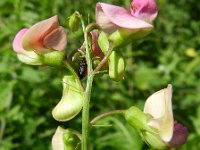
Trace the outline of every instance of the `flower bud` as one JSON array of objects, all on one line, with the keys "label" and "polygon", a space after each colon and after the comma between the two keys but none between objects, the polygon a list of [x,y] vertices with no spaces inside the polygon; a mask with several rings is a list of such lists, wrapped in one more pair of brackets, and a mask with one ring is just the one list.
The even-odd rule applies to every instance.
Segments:
[{"label": "flower bud", "polygon": [[80,141],[79,139],[71,130],[62,128],[63,127],[58,126],[58,127],[54,135],[53,134],[52,143],[52,149],[55,150],[80,150],[80,146],[79,146]]},{"label": "flower bud", "polygon": [[73,118],[81,111],[83,103],[84,93],[82,92],[84,92],[80,84],[79,83],[78,79],[72,75],[67,75],[63,77],[63,93],[62,97],[60,101],[55,107],[52,112],[52,114],[55,120],[60,121],[67,121],[72,119]]},{"label": "flower bud", "polygon": [[73,13],[69,18],[69,28],[73,31],[77,31],[79,27],[80,22],[79,18],[79,14],[77,11]]},{"label": "flower bud", "polygon": [[109,59],[109,76],[112,80],[117,81],[119,81],[123,79],[124,78],[125,64],[123,56],[117,51],[113,51],[110,56]]}]

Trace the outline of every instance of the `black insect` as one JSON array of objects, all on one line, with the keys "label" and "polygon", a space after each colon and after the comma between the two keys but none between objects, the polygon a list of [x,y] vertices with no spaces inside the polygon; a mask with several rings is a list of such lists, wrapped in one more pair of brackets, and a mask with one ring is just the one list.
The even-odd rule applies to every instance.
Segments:
[{"label": "black insect", "polygon": [[80,79],[83,79],[87,74],[87,63],[85,58],[83,58],[80,62],[79,64],[78,75]]}]

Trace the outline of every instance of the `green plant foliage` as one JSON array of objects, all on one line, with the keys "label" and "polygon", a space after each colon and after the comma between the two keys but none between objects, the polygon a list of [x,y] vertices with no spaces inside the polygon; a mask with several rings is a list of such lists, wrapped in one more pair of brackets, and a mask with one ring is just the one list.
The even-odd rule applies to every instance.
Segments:
[{"label": "green plant foliage", "polygon": [[[109,80],[108,75],[95,79],[91,102],[91,118],[102,112],[117,109],[126,109],[133,105],[142,109],[144,102],[149,95],[164,87],[169,83],[173,83],[173,107],[175,120],[185,125],[189,131],[189,135],[188,142],[183,146],[177,149],[184,150],[196,150],[200,149],[200,83],[200,20],[199,16],[200,10],[200,3],[195,0],[183,0],[179,1],[169,0],[157,0],[159,11],[158,17],[155,21],[154,31],[142,40],[134,42],[123,49],[122,53],[125,59],[126,65],[124,80],[116,83]],[[52,67],[38,67],[25,65],[19,62],[16,55],[12,50],[12,41],[16,33],[23,27],[29,27],[36,22],[57,14],[61,25],[67,28],[68,24],[68,17],[76,10],[80,11],[86,19],[89,18],[90,22],[94,22],[96,0],[87,0],[83,1],[77,0],[0,0],[0,108],[0,150],[51,150],[51,139],[58,124],[81,131],[81,115],[77,116],[74,120],[66,123],[59,123],[54,120],[51,115],[51,111],[61,98],[62,92],[62,73]],[[121,118],[117,118],[109,117],[97,123],[101,125],[112,124],[112,126],[104,127],[100,126],[96,127],[92,127],[90,139],[91,143],[91,150],[145,150],[149,147],[143,143],[136,131]],[[69,42],[66,51],[68,52],[81,46],[82,30],[75,32],[67,31]],[[130,1],[118,0],[106,0],[105,2],[125,6],[128,10]]]}]

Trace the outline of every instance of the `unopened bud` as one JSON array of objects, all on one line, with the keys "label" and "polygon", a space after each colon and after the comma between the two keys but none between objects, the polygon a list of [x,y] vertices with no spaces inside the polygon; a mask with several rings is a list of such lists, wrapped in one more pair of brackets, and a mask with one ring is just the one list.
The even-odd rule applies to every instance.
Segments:
[{"label": "unopened bud", "polygon": [[79,13],[77,11],[73,13],[69,18],[69,28],[73,31],[77,31],[79,27],[80,21],[79,17]]},{"label": "unopened bud", "polygon": [[113,51],[110,56],[109,59],[109,76],[112,80],[117,81],[119,81],[123,79],[124,78],[125,64],[123,56],[117,51]]}]

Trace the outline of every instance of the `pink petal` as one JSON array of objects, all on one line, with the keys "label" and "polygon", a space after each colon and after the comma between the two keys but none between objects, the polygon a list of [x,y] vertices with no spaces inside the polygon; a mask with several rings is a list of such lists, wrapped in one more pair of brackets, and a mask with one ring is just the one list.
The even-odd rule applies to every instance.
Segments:
[{"label": "pink petal", "polygon": [[56,29],[55,29],[47,35],[44,38],[43,43],[46,48],[57,50],[64,50],[66,46],[67,42],[67,38],[66,33],[63,27],[60,26]]},{"label": "pink petal", "polygon": [[96,22],[101,26],[103,30],[109,34],[113,33],[115,31],[120,27],[116,25],[110,21],[110,20],[105,14],[101,8],[102,7],[96,7]]},{"label": "pink petal", "polygon": [[41,51],[45,51],[48,49],[44,47],[43,42],[43,38],[55,29],[58,28],[59,24],[58,21],[58,17],[56,16],[54,16],[50,18],[37,23],[30,28],[29,30],[24,36],[22,43],[24,49],[27,50],[32,51],[30,50]]},{"label": "pink petal", "polygon": [[90,32],[90,33],[92,37],[92,50],[94,54],[94,56],[99,57],[102,59],[104,56],[104,55],[100,48],[98,44],[98,37],[99,35],[98,30],[94,30]]},{"label": "pink petal", "polygon": [[24,36],[24,35],[28,30],[28,28],[24,28],[20,30],[16,35],[13,41],[12,46],[14,51],[18,53],[23,53],[24,49],[23,51],[22,43],[22,39]]},{"label": "pink petal", "polygon": [[[122,28],[133,29],[151,28],[153,28],[154,27],[150,24],[133,16],[125,9],[121,7],[113,5],[102,3],[97,3],[96,8],[97,13],[95,14],[99,15],[98,14],[99,11],[103,11],[107,18],[109,18],[110,22],[111,22],[116,25]],[[98,15],[97,17],[96,15],[97,21],[98,19]]]},{"label": "pink petal", "polygon": [[130,10],[132,15],[138,18],[140,18],[146,21],[151,22],[156,18],[157,14],[157,8],[156,4],[154,0],[133,0],[130,6]]}]

